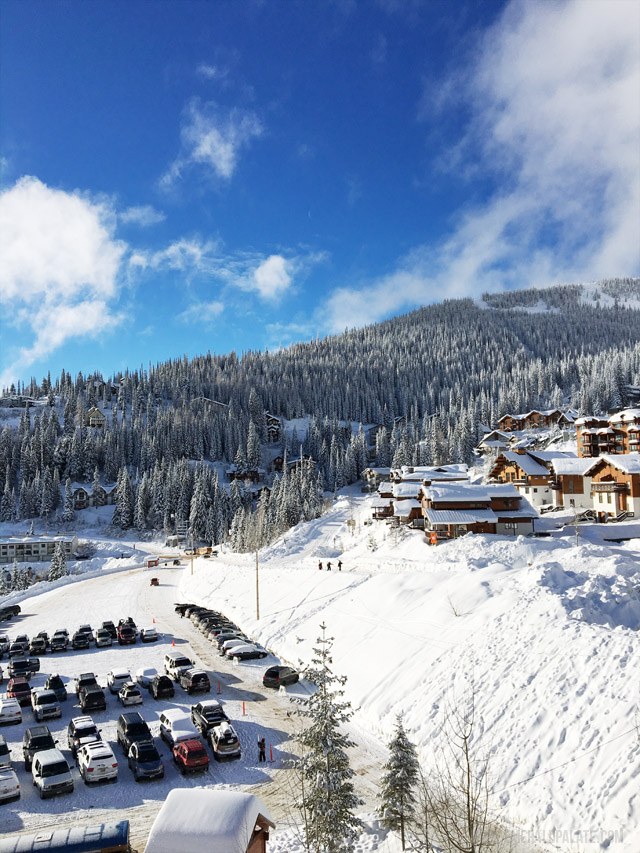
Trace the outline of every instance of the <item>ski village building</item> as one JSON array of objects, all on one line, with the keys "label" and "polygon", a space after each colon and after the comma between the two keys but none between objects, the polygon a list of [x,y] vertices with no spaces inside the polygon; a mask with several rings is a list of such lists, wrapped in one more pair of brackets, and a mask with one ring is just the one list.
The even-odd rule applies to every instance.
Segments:
[{"label": "ski village building", "polygon": [[521,431],[527,429],[545,429],[557,424],[560,427],[573,425],[578,412],[570,409],[565,411],[558,409],[541,410],[533,410],[520,414],[506,414],[497,421],[498,429],[505,432]]},{"label": "ski village building", "polygon": [[50,560],[53,556],[56,544],[61,541],[64,545],[66,558],[73,559],[78,549],[78,539],[77,535],[65,536],[28,535],[26,536],[12,536],[0,539],[0,564],[11,563],[15,560],[19,562],[30,562]]},{"label": "ski village building", "polygon": [[579,457],[592,458],[607,454],[625,454],[640,451],[640,409],[633,408],[623,410],[607,417],[590,416],[579,418],[576,422],[577,448]]},{"label": "ski village building", "polygon": [[623,514],[627,517],[632,516],[636,518],[640,517],[640,453],[631,453],[626,455],[606,454],[593,461],[585,473],[590,477],[591,483],[592,507],[598,519],[617,518]]},{"label": "ski village building", "polygon": [[593,460],[567,456],[554,458],[551,463],[551,478],[550,487],[552,491],[554,507],[574,508],[584,510],[593,508],[593,501],[591,491],[591,477],[587,475],[587,471],[593,464]]},{"label": "ski village building", "polygon": [[551,464],[554,459],[567,457],[576,459],[569,454],[558,451],[527,451],[521,450],[503,451],[497,457],[489,475],[489,480],[504,483],[513,483],[524,497],[536,508],[553,503]]},{"label": "ski village building", "polygon": [[481,485],[443,483],[423,487],[421,492],[423,513],[425,521],[425,533],[432,543],[442,539],[453,539],[470,532],[509,535],[526,535],[534,531],[534,522],[538,515],[536,511],[512,484],[492,485]]}]

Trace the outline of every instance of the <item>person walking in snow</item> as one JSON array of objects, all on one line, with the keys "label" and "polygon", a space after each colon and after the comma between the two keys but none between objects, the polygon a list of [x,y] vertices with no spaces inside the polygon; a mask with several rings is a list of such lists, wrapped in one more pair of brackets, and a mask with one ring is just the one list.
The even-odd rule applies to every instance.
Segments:
[{"label": "person walking in snow", "polygon": [[327,570],[330,571],[331,571],[331,563],[329,560],[327,563]]},{"label": "person walking in snow", "polygon": [[341,571],[342,567],[342,562],[340,559],[338,562],[338,570]]},{"label": "person walking in snow", "polygon": [[321,561],[320,561],[318,565],[319,570],[323,570],[323,565]]},{"label": "person walking in snow", "polygon": [[259,755],[259,762],[266,762],[266,745],[265,738],[263,737],[258,739]]}]

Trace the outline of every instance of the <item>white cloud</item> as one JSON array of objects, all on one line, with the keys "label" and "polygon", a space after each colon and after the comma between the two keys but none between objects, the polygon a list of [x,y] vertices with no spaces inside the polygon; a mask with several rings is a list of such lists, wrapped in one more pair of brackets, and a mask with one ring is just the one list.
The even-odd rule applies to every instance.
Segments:
[{"label": "white cloud", "polygon": [[229,70],[226,68],[222,68],[217,65],[213,65],[206,63],[202,63],[196,68],[196,73],[200,76],[210,80],[225,81],[229,74]]},{"label": "white cloud", "polygon": [[124,223],[129,224],[136,224],[142,227],[148,227],[159,223],[165,220],[167,216],[162,212],[157,210],[150,205],[137,206],[129,207],[119,214],[119,220]]},{"label": "white cloud", "polygon": [[366,285],[335,290],[325,307],[325,323],[333,330],[374,321],[404,309],[445,297],[472,295],[491,289],[549,285],[558,281],[591,280],[608,276],[637,274],[640,266],[640,244],[637,238],[640,215],[640,110],[640,58],[637,4],[616,0],[605,3],[567,2],[532,3],[513,1],[484,36],[466,76],[443,81],[442,90],[462,98],[471,112],[469,131],[460,144],[455,144],[450,161],[461,174],[492,176],[499,188],[482,203],[460,213],[450,235],[438,244],[421,246],[400,261],[392,273]]},{"label": "white cloud", "polygon": [[256,290],[263,299],[274,300],[282,296],[289,288],[292,282],[291,263],[280,255],[271,255],[254,269],[251,279],[252,289]]},{"label": "white cloud", "polygon": [[70,338],[90,334],[119,322],[120,317],[112,313],[112,304],[119,294],[119,274],[126,245],[114,238],[116,218],[113,208],[106,201],[96,202],[83,195],[50,188],[34,177],[24,177],[0,195],[0,304],[7,320],[18,328],[25,339],[31,336],[32,340],[23,347],[15,363],[4,366],[1,382],[10,381],[36,360],[44,357]]},{"label": "white cloud", "polygon": [[252,140],[263,134],[263,126],[255,113],[237,108],[225,110],[212,102],[201,104],[198,99],[194,99],[185,110],[185,119],[181,131],[181,152],[161,179],[161,185],[168,187],[175,183],[189,167],[200,166],[218,179],[228,180],[232,177],[237,165],[239,155],[242,150],[248,147]]},{"label": "white cloud", "polygon": [[210,325],[217,319],[224,309],[224,304],[219,301],[215,300],[209,302],[199,301],[192,304],[186,309],[178,315],[177,319],[186,323],[195,323],[203,325]]}]

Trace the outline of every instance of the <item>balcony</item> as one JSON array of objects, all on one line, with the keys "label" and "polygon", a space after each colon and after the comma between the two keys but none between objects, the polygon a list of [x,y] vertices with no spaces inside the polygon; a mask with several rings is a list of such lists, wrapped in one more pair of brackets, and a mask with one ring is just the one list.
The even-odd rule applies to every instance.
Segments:
[{"label": "balcony", "polygon": [[621,493],[630,494],[630,487],[628,483],[607,482],[605,483],[592,483],[591,489],[592,493]]}]

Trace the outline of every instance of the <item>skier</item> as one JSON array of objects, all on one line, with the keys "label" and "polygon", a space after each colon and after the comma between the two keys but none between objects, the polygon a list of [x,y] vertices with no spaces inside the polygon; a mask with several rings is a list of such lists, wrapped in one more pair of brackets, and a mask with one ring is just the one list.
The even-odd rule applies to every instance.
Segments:
[{"label": "skier", "polygon": [[266,762],[266,745],[265,738],[263,737],[258,739],[259,755],[259,762]]},{"label": "skier", "polygon": [[323,565],[321,561],[320,561],[318,565],[319,570],[323,570]]},{"label": "skier", "polygon": [[328,561],[327,564],[327,570],[330,571],[331,571],[331,562]]},{"label": "skier", "polygon": [[338,570],[341,571],[342,567],[342,562],[340,559],[338,562]]}]

